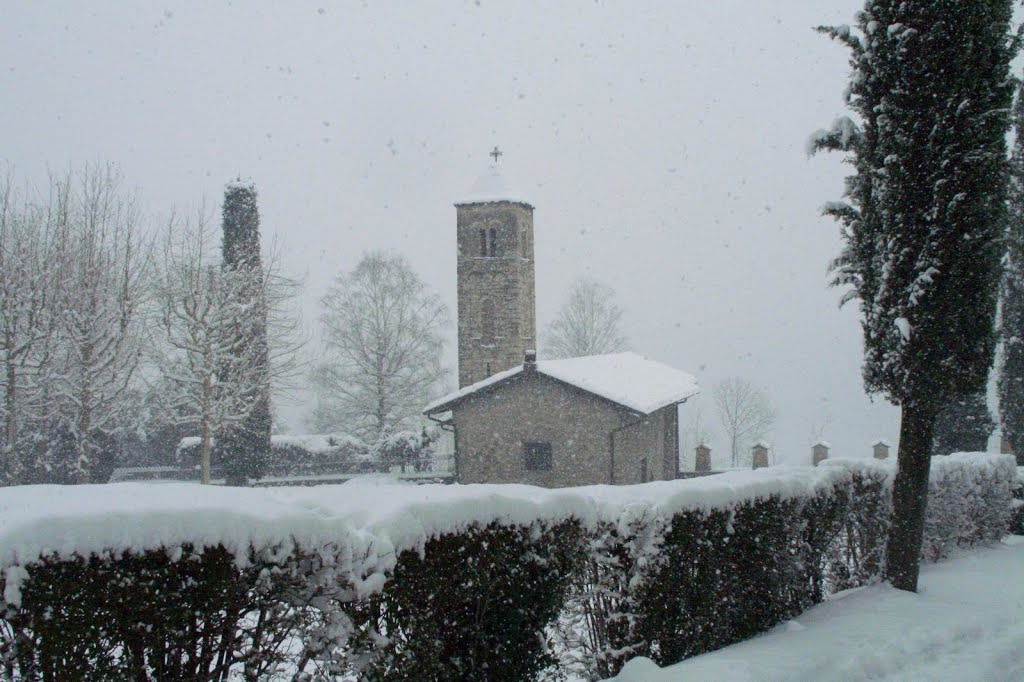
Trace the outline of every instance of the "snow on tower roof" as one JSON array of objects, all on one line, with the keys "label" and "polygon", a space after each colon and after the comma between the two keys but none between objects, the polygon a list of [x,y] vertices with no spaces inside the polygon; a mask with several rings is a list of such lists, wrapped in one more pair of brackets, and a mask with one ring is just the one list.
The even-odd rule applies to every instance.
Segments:
[{"label": "snow on tower roof", "polygon": [[496,162],[492,162],[478,178],[471,188],[467,197],[455,205],[478,203],[482,203],[506,201],[530,205],[523,195],[508,178]]},{"label": "snow on tower roof", "polygon": [[[644,414],[649,414],[668,405],[681,402],[698,393],[699,389],[696,379],[691,375],[633,352],[617,353],[556,360],[539,360],[536,364],[536,372],[557,380]],[[433,402],[423,410],[428,414],[447,411],[457,403],[479,391],[511,379],[524,372],[521,365],[465,387]]]}]

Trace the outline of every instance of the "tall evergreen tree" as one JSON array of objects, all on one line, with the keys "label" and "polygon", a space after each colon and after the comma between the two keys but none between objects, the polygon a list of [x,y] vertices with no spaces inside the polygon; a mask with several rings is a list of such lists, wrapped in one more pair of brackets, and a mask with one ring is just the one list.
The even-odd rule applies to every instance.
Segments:
[{"label": "tall evergreen tree", "polygon": [[[252,283],[250,287],[239,287],[235,321],[237,356],[247,358],[247,364],[253,363],[262,368],[256,380],[251,382],[246,399],[252,403],[243,422],[225,427],[218,435],[215,457],[224,466],[227,485],[247,485],[249,479],[261,477],[270,453],[271,424],[269,349],[267,341],[267,305],[263,295],[263,271],[260,254],[260,238],[257,193],[253,184],[240,181],[227,185],[223,207],[223,267],[234,274],[236,279]],[[222,380],[232,385],[230,374],[239,370],[227,362],[222,372]],[[252,372],[251,365],[245,371]]]},{"label": "tall evergreen tree", "polygon": [[845,26],[820,29],[850,48],[852,75],[847,102],[860,122],[844,118],[814,137],[812,148],[847,151],[856,173],[847,179],[846,201],[830,204],[825,211],[841,222],[845,246],[834,266],[836,283],[852,287],[843,300],[858,298],[863,315],[865,388],[901,406],[902,415],[892,532],[888,548],[888,576],[897,589],[916,590],[934,426],[939,411],[949,402],[981,391],[992,362],[995,342],[994,321],[1000,267],[1000,230],[1004,220],[1007,174],[1006,136],[1014,85],[1008,66],[1018,47],[1010,31],[1012,0],[869,0],[857,18],[857,33]]},{"label": "tall evergreen tree", "polygon": [[989,438],[994,428],[994,422],[988,409],[986,392],[982,391],[962,398],[954,399],[938,413],[934,429],[933,444],[933,455],[946,455],[956,452],[982,452],[986,450]]},{"label": "tall evergreen tree", "polygon": [[1005,234],[1006,247],[1002,288],[1001,331],[1003,355],[998,384],[1001,429],[1020,465],[1024,465],[1024,84],[1019,91],[1013,113],[1015,138],[1011,160],[1007,223]]}]

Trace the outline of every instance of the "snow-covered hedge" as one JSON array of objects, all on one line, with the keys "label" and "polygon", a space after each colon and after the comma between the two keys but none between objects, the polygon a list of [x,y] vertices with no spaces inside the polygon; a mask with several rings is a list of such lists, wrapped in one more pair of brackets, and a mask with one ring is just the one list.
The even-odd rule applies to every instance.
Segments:
[{"label": "snow-covered hedge", "polygon": [[922,558],[929,562],[948,557],[955,549],[996,542],[1008,531],[1011,515],[1012,495],[1017,479],[1015,460],[1010,455],[986,455],[982,453],[957,453],[932,459]]},{"label": "snow-covered hedge", "polygon": [[1024,467],[1017,466],[1017,473],[1016,482],[1012,491],[1013,499],[1011,503],[1011,516],[1009,526],[1010,532],[1015,534],[1024,535]]},{"label": "snow-covered hedge", "polygon": [[[644,654],[664,664],[753,635],[821,600],[828,589],[875,580],[882,567],[891,466],[834,461],[819,468],[771,469],[633,486],[546,490],[524,486],[419,486],[373,481],[315,488],[227,489],[186,484],[0,488],[0,670],[13,679],[214,679],[228,669],[252,679],[311,679],[318,673],[405,679],[534,679],[541,670],[559,667],[594,678],[614,674],[631,655]],[[1001,513],[1005,525],[1012,472],[997,456],[956,456],[934,466],[933,509],[928,538],[942,538],[939,548],[992,540]]]}]

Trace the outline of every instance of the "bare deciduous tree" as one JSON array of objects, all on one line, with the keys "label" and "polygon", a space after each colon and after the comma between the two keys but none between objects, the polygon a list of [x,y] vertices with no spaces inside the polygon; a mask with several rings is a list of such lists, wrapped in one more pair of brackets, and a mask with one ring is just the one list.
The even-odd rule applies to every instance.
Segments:
[{"label": "bare deciduous tree", "polygon": [[[162,264],[158,269],[155,290],[162,344],[154,347],[154,357],[161,371],[163,413],[167,424],[196,426],[200,436],[201,482],[210,482],[210,456],[213,439],[224,427],[242,423],[252,412],[259,387],[268,380],[279,383],[294,376],[297,370],[296,352],[303,342],[296,317],[286,315],[287,303],[293,298],[297,284],[278,275],[276,259],[272,258],[264,269],[227,268],[222,265],[207,211],[200,207],[193,219],[171,220],[162,241]],[[261,346],[239,342],[237,332],[239,316],[244,314],[245,301],[254,298],[267,303],[269,359]]]},{"label": "bare deciduous tree", "polygon": [[750,444],[763,438],[774,424],[776,417],[775,411],[763,390],[757,387],[747,380],[733,377],[722,381],[714,388],[713,397],[724,432],[729,441],[732,466],[739,466],[741,462],[741,453],[748,453]]},{"label": "bare deciduous tree", "polygon": [[345,430],[373,444],[397,430],[414,426],[423,407],[435,394],[446,371],[440,362],[444,341],[441,331],[449,319],[447,310],[437,295],[430,292],[401,255],[372,251],[364,256],[352,272],[340,274],[321,301],[324,309],[321,319],[325,359],[313,373],[320,403],[316,417],[318,430]]},{"label": "bare deciduous tree", "polygon": [[2,454],[0,461],[0,481],[11,483],[21,482],[25,464],[17,454],[23,426],[40,422],[46,406],[42,396],[40,376],[44,370],[54,338],[61,282],[63,259],[59,247],[65,240],[66,223],[58,220],[62,213],[56,204],[44,208],[13,192],[11,174],[0,179],[0,358],[3,368],[0,384],[3,388],[3,399],[0,410],[3,415]]},{"label": "bare deciduous tree", "polygon": [[148,292],[147,271],[150,264],[151,247],[142,242],[140,214],[134,197],[122,190],[120,172],[112,165],[86,168],[68,178],[70,226],[67,243],[61,248],[66,258],[62,281],[60,347],[62,369],[53,376],[54,397],[63,403],[67,424],[76,439],[76,461],[73,466],[74,476],[79,483],[88,482],[107,431],[121,416],[128,390],[139,366],[143,347],[143,305]]},{"label": "bare deciduous tree", "polygon": [[590,278],[579,278],[572,285],[566,300],[547,329],[545,336],[545,353],[552,358],[566,358],[617,352],[629,349],[629,343],[620,328],[622,310],[615,302],[615,293],[611,287]]}]

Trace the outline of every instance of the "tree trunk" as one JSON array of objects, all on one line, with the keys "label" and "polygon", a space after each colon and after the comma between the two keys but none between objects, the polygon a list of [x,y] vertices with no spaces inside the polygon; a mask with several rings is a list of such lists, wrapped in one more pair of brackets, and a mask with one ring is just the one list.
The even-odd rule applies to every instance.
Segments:
[{"label": "tree trunk", "polygon": [[6,370],[5,421],[5,433],[3,453],[3,474],[5,478],[4,483],[15,484],[19,482],[20,474],[16,456],[15,443],[17,435],[16,388],[17,375],[14,363],[8,359]]},{"label": "tree trunk", "polygon": [[201,483],[205,485],[210,485],[210,453],[211,449],[210,426],[210,406],[212,386],[211,376],[208,372],[203,380],[200,431],[200,449]]},{"label": "tree trunk", "polygon": [[76,483],[81,484],[90,484],[90,472],[92,465],[90,448],[91,416],[91,392],[87,389],[82,392],[82,399],[79,411],[77,427],[78,431],[77,438],[77,461],[75,465]]},{"label": "tree trunk", "polygon": [[892,522],[887,549],[887,576],[893,586],[899,589],[916,592],[918,579],[926,509],[933,434],[937,409],[927,401],[907,400],[902,404],[902,411],[897,474],[894,482]]},{"label": "tree trunk", "polygon": [[210,460],[211,444],[209,424],[205,418],[201,423],[200,430],[200,437],[201,441],[200,446],[201,484],[209,485],[211,476],[210,467]]}]

